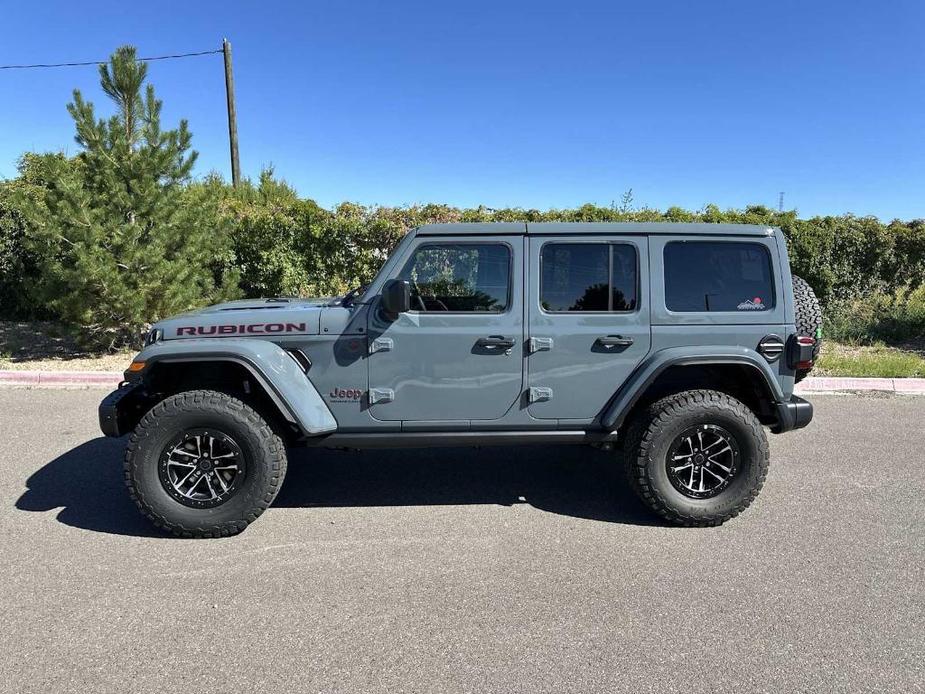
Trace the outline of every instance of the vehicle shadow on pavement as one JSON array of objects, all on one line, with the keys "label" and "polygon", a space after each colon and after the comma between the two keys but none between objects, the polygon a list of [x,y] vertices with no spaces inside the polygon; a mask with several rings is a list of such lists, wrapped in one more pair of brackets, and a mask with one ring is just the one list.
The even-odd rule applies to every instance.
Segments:
[{"label": "vehicle shadow on pavement", "polygon": [[26,490],[15,503],[18,510],[44,512],[61,508],[56,520],[70,526],[113,534],[159,537],[164,535],[142,516],[130,498],[124,483],[122,462],[125,448],[125,440],[100,437],[75,447],[40,468],[26,480]]},{"label": "vehicle shadow on pavement", "polygon": [[[659,525],[660,521],[649,513],[627,487],[615,455],[582,446],[532,446],[513,448],[452,448],[362,451],[341,451],[322,449],[292,449],[287,476],[274,508],[491,504],[510,506],[521,502],[551,513],[601,521],[639,525]],[[16,502],[17,510],[43,512],[61,508],[56,520],[64,524],[93,531],[132,536],[165,537],[139,513],[124,487],[122,467],[125,440],[101,437],[79,445],[43,466],[26,480],[27,489]]]},{"label": "vehicle shadow on pavement", "polygon": [[522,503],[556,514],[601,521],[638,525],[661,525],[660,520],[652,515],[635,496],[625,480],[621,464],[615,453],[597,450],[587,446],[523,446],[513,447],[407,449],[356,451],[301,449],[291,451],[286,480],[274,507],[324,507],[495,504],[507,506]]}]

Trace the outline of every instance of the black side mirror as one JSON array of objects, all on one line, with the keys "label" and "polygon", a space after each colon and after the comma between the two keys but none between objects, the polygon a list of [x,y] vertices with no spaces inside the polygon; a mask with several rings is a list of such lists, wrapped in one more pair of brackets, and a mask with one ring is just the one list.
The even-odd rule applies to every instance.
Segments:
[{"label": "black side mirror", "polygon": [[407,280],[392,279],[385,282],[381,294],[381,306],[384,312],[389,318],[394,319],[401,313],[409,311],[411,302],[410,291],[410,284]]}]

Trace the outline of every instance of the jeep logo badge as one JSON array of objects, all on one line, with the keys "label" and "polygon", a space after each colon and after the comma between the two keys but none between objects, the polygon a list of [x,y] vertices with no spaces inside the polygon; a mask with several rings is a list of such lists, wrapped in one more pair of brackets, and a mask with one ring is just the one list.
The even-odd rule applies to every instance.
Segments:
[{"label": "jeep logo badge", "polygon": [[333,388],[328,395],[331,402],[340,403],[354,402],[359,400],[362,396],[364,390],[357,388]]}]

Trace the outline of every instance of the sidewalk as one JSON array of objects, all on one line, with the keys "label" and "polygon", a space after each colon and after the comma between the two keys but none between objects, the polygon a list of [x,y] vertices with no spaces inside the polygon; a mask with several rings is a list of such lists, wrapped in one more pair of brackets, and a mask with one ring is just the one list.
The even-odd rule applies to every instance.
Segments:
[{"label": "sidewalk", "polygon": [[[795,393],[802,394],[867,391],[874,391],[913,395],[925,395],[925,378],[858,378],[836,377],[808,377],[796,386]],[[0,385],[43,387],[104,387],[115,388],[122,379],[122,372],[33,371],[0,370]]]}]

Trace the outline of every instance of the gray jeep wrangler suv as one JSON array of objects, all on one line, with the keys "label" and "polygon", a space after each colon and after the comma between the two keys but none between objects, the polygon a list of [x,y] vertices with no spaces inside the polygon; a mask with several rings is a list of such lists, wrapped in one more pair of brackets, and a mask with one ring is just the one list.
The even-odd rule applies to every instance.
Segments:
[{"label": "gray jeep wrangler suv", "polygon": [[769,453],[765,427],[778,434],[809,424],[812,405],[793,395],[794,382],[808,372],[819,349],[820,310],[809,286],[791,274],[783,233],[764,226],[711,224],[427,224],[405,235],[371,284],[334,299],[275,298],[233,301],[155,323],[120,387],[100,404],[100,427],[109,437],[131,433],[124,462],[127,485],[139,507],[156,525],[184,536],[223,536],[241,531],[274,501],[286,473],[288,445],[352,448],[477,445],[589,444],[621,453],[631,483],[647,506],[674,524],[715,526],[739,514],[757,495],[767,474]]}]

